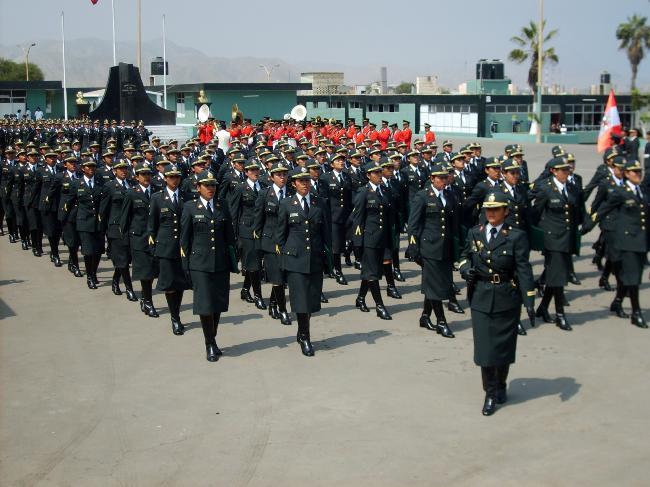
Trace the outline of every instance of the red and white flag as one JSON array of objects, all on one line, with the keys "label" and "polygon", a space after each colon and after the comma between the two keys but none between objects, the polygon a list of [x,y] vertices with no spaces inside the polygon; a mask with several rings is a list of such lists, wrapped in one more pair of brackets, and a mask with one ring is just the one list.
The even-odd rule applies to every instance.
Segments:
[{"label": "red and white flag", "polygon": [[97,4],[99,0],[91,0],[91,2],[94,6],[95,5]]},{"label": "red and white flag", "polygon": [[621,135],[622,132],[620,119],[613,90],[611,89],[605,111],[602,118],[598,139],[597,148],[598,152],[603,152],[614,144],[613,143],[611,135]]}]

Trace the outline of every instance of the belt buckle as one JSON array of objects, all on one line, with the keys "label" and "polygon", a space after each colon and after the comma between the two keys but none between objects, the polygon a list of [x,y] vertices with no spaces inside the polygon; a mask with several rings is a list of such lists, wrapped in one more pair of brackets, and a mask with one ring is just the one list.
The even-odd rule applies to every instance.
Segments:
[{"label": "belt buckle", "polygon": [[492,275],[492,283],[495,284],[499,284],[501,283],[501,279],[499,274],[496,274]]}]

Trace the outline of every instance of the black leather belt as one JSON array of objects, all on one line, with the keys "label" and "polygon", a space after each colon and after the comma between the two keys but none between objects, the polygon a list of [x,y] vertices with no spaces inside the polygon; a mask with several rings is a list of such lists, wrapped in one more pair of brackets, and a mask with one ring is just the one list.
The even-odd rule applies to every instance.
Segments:
[{"label": "black leather belt", "polygon": [[498,284],[502,283],[509,282],[513,279],[513,276],[506,274],[493,274],[489,275],[477,275],[476,277],[477,281],[489,282],[493,284]]}]

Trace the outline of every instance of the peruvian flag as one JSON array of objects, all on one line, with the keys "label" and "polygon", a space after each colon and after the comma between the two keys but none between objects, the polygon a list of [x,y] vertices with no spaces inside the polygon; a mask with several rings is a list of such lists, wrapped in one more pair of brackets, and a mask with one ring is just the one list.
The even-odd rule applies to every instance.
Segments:
[{"label": "peruvian flag", "polygon": [[91,0],[91,2],[94,6],[95,5],[97,4],[99,0]]},{"label": "peruvian flag", "polygon": [[621,135],[622,131],[619,115],[613,90],[611,89],[605,111],[601,122],[600,131],[598,137],[597,148],[598,152],[602,152],[613,145],[611,135]]}]

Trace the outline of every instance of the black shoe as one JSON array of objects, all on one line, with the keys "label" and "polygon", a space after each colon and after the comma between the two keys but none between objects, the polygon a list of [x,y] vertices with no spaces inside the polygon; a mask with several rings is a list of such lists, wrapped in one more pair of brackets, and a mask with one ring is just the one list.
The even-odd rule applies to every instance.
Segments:
[{"label": "black shoe", "polygon": [[92,290],[96,290],[97,288],[97,286],[93,280],[89,275],[87,278],[87,284],[88,288]]},{"label": "black shoe", "polygon": [[554,321],[551,317],[548,311],[548,308],[540,306],[537,309],[535,315],[537,317],[538,317],[542,318],[544,322],[549,323],[554,323]]},{"label": "black shoe", "polygon": [[99,284],[98,278],[97,278],[96,274],[93,274],[92,277],[92,279],[96,286],[100,285]]},{"label": "black shoe", "polygon": [[446,322],[447,321],[439,320],[437,323],[436,328],[436,332],[446,338],[455,338],[454,334],[451,330]]},{"label": "black shoe", "polygon": [[557,327],[565,331],[570,331],[573,329],[572,328],[568,323],[564,314],[562,313],[557,313],[555,322]]},{"label": "black shoe", "polygon": [[351,256],[347,255],[345,257],[345,265],[348,266],[352,266],[352,262],[350,257]]},{"label": "black shoe", "polygon": [[119,286],[119,282],[117,281],[112,281],[112,291],[114,295],[122,295],[122,292]]},{"label": "black shoe", "polygon": [[355,306],[363,312],[369,312],[369,308],[367,306],[365,301],[365,297],[358,296],[356,299]]},{"label": "black shoe", "polygon": [[247,302],[248,303],[254,303],[255,301],[251,295],[249,290],[244,288],[243,290],[242,288],[240,295],[241,299]]},{"label": "black shoe", "polygon": [[267,308],[267,306],[265,302],[261,296],[255,296],[254,299],[255,304],[256,308],[262,310],[266,310]]},{"label": "black shoe", "polygon": [[420,318],[419,322],[419,326],[423,328],[425,328],[431,331],[437,331],[437,327],[431,322],[430,317],[426,315],[422,315]]},{"label": "black shoe", "polygon": [[16,238],[13,234],[9,234],[9,242],[12,243],[16,243]]},{"label": "black shoe", "polygon": [[84,275],[83,273],[78,267],[74,266],[73,267],[73,273],[75,277],[83,277]]},{"label": "black shoe", "polygon": [[74,268],[75,268],[71,262],[70,261],[67,265],[68,271],[72,273],[74,273]]},{"label": "black shoe", "polygon": [[273,319],[279,319],[280,315],[279,314],[277,303],[273,302],[269,302],[268,311],[269,316]]},{"label": "black shoe", "polygon": [[[135,293],[132,288],[127,288],[126,291],[126,295],[128,300],[134,302],[138,301],[138,299]],[[143,311],[144,312],[142,304],[142,300],[141,302],[141,308]]]},{"label": "black shoe", "polygon": [[302,354],[308,357],[314,356],[314,350],[312,345],[308,336],[298,335],[297,340],[301,348]]},{"label": "black shoe", "polygon": [[395,286],[388,286],[387,289],[387,295],[392,298],[397,299],[402,299],[401,295]]},{"label": "black shoe", "polygon": [[359,261],[355,261],[354,264],[354,268],[358,270],[361,270],[361,263]]},{"label": "black shoe", "polygon": [[483,408],[482,409],[482,414],[485,416],[489,416],[493,415],[496,410],[496,398],[490,395],[486,395]]},{"label": "black shoe", "polygon": [[577,278],[577,275],[573,272],[572,271],[569,275],[569,282],[572,284],[577,285],[581,285],[581,281]]},{"label": "black shoe", "polygon": [[320,302],[324,304],[329,303],[328,299],[325,296],[321,291]]},{"label": "black shoe", "polygon": [[517,326],[517,334],[521,336],[526,336],[527,334],[527,332],[523,326],[523,325],[520,321]]},{"label": "black shoe", "polygon": [[460,314],[464,314],[464,310],[459,304],[457,301],[449,301],[447,305],[447,309],[452,312]]},{"label": "black shoe", "polygon": [[142,313],[146,314],[145,302],[144,299],[140,299],[140,308]]},{"label": "black shoe", "polygon": [[34,247],[33,249],[32,247],[32,252],[35,257],[41,257],[42,255],[38,248]]},{"label": "black shoe", "polygon": [[606,291],[613,291],[613,289],[606,278],[601,276],[598,283],[599,287],[604,289]]},{"label": "black shoe", "polygon": [[622,301],[619,299],[614,299],[610,306],[610,311],[615,313],[617,317],[622,318],[629,318],[629,316],[624,310],[622,305]]},{"label": "black shoe", "polygon": [[184,334],[184,326],[181,322],[179,317],[171,317],[172,330],[174,335],[180,336]]},{"label": "black shoe", "polygon": [[394,279],[398,281],[399,282],[404,282],[406,281],[401,272],[400,269],[394,267],[393,274]]},{"label": "black shoe", "polygon": [[377,304],[376,307],[376,313],[379,318],[385,320],[392,320],[391,316],[383,304]]},{"label": "black shoe", "polygon": [[335,275],[336,282],[341,285],[348,285],[348,282],[341,272],[337,272]]},{"label": "black shoe", "polygon": [[285,312],[279,312],[279,318],[282,324],[285,325],[289,326],[292,324],[290,316],[288,313],[289,312],[283,311]]},{"label": "black shoe", "polygon": [[206,357],[207,361],[211,362],[215,362],[219,360],[219,355],[217,352],[217,348],[216,344],[209,344],[207,345],[206,346]]},{"label": "black shoe", "polygon": [[458,288],[456,284],[452,282],[452,288],[454,292],[456,295],[460,295],[461,294],[461,290]]},{"label": "black shoe", "polygon": [[497,404],[503,404],[507,402],[507,393],[505,388],[501,389],[497,389],[495,397]]},{"label": "black shoe", "polygon": [[55,255],[53,259],[53,264],[54,262],[55,267],[62,267],[63,264],[62,263],[59,256],[57,255]]},{"label": "black shoe", "polygon": [[26,240],[25,242],[24,239],[21,243],[21,246],[23,250],[29,250],[30,248],[30,247]]},{"label": "black shoe", "polygon": [[144,311],[147,316],[155,318],[159,318],[159,315],[152,302],[149,302],[145,301],[144,304],[145,311]]},{"label": "black shoe", "polygon": [[648,328],[648,326],[641,312],[639,311],[635,311],[637,312],[633,312],[631,319],[631,323],[636,326],[640,328]]},{"label": "black shoe", "polygon": [[50,254],[50,262],[54,262],[54,255],[52,254]]}]

